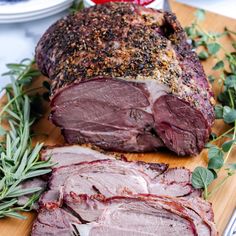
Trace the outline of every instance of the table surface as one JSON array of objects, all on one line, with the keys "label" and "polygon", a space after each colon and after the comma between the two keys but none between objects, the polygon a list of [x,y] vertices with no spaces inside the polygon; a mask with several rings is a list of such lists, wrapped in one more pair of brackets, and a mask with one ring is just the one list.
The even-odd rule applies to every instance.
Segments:
[{"label": "table surface", "polygon": [[[211,197],[210,201],[212,202],[215,215],[215,221],[221,236],[230,217],[236,206],[236,175],[228,180],[220,190]],[[178,166],[184,166],[192,170],[199,165],[205,166],[207,163],[207,153],[205,149],[201,154],[195,157],[177,157],[173,154],[167,153],[134,154],[127,154],[127,157],[131,160],[142,160],[150,162],[164,162],[170,164],[171,167]],[[32,223],[36,215],[35,213],[27,213],[28,219],[26,220],[9,219],[0,219],[0,236],[29,236],[32,225]],[[47,133],[51,135],[45,140],[45,136],[37,139],[43,140],[48,145],[63,144],[63,139],[58,128],[54,127],[47,119],[49,111],[38,123],[36,129],[40,130],[40,133]],[[202,25],[205,29],[219,32],[223,30],[226,25],[230,28],[235,28],[235,20],[211,13],[207,13],[206,19]],[[188,6],[177,3],[171,0],[171,7],[173,12],[175,12],[179,20],[183,26],[189,25],[191,23],[195,9]],[[227,127],[220,121],[216,121],[212,131],[219,134],[223,132]],[[210,74],[212,66],[214,65],[214,58],[203,63],[206,73]],[[231,50],[230,39],[225,38],[222,42],[227,50]],[[229,161],[235,161],[236,155],[236,150],[233,151]],[[213,87],[216,95],[219,89],[216,83]],[[221,178],[222,173],[219,173],[219,181]]]}]

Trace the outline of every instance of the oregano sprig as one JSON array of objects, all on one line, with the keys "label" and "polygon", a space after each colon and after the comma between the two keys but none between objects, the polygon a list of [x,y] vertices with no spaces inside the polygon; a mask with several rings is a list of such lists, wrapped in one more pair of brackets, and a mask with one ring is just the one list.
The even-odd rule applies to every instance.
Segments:
[{"label": "oregano sprig", "polygon": [[[215,64],[212,68],[213,71],[219,71],[220,74],[217,78],[212,75],[209,76],[210,82],[216,82],[222,86],[222,90],[218,97],[218,103],[215,107],[215,113],[216,119],[222,119],[227,124],[232,126],[229,130],[217,137],[214,133],[213,138],[206,146],[208,149],[208,164],[207,168],[203,167],[196,167],[192,176],[192,183],[195,188],[200,188],[204,189],[204,198],[206,199],[214,193],[225,183],[227,179],[235,173],[236,169],[236,163],[228,163],[229,157],[236,143],[236,68],[236,51],[228,52],[220,42],[219,39],[236,33],[225,27],[225,31],[221,33],[211,32],[207,32],[201,27],[200,22],[204,20],[205,16],[204,10],[198,10],[195,14],[196,18],[190,26],[186,28],[186,32],[191,41],[192,46],[197,49],[202,49],[198,55],[201,60],[205,60],[212,56],[217,60]],[[219,170],[223,170],[225,174],[222,180],[209,192],[208,187],[218,176]],[[225,139],[221,146],[216,145],[216,141]],[[224,57],[220,58],[217,54],[222,50],[224,53]],[[236,50],[236,42],[232,40],[232,48]]]}]

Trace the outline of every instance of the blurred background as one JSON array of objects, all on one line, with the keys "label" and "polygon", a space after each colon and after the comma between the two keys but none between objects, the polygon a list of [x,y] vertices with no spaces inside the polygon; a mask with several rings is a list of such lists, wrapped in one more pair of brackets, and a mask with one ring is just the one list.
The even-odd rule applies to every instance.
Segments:
[{"label": "blurred background", "polygon": [[[69,13],[69,9],[73,5],[73,0],[0,0],[0,75],[6,71],[6,63],[16,63],[25,58],[32,58],[34,54],[34,49],[40,37],[51,24],[61,17]],[[204,9],[233,18],[236,18],[236,0],[178,0],[178,1],[195,7]],[[135,0],[140,4],[155,8],[162,8],[165,0]],[[94,2],[103,2],[109,0],[84,0],[85,5],[88,6],[95,4]],[[8,83],[7,78],[1,77],[0,82],[0,89]],[[214,19],[211,20],[214,24]]]}]

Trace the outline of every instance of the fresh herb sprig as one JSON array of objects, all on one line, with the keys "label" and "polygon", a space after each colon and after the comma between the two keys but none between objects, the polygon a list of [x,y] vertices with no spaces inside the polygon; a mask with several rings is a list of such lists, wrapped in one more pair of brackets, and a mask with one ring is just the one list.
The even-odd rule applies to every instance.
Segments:
[{"label": "fresh herb sprig", "polygon": [[[236,33],[226,28],[223,33],[208,32],[203,29],[199,23],[205,18],[205,12],[202,10],[198,10],[195,15],[196,17],[192,24],[185,29],[188,36],[191,40],[191,43],[194,48],[202,50],[198,55],[201,60],[205,60],[213,56],[217,61],[211,70],[218,71],[221,75],[217,78],[211,75],[209,77],[211,82],[216,82],[220,85],[222,85],[222,90],[218,97],[218,103],[215,107],[215,111],[216,119],[222,119],[227,124],[232,126],[229,130],[217,137],[215,134],[212,134],[213,138],[206,146],[208,149],[208,168],[200,167],[195,168],[192,177],[192,183],[195,188],[203,188],[204,192],[203,194],[205,199],[209,198],[214,193],[224,184],[229,177],[236,173],[236,163],[228,163],[228,159],[236,143],[236,63],[236,42],[232,41],[232,48],[235,50],[229,53],[220,42],[219,39],[230,34],[234,34]],[[215,185],[215,186],[210,193],[208,187],[218,176],[219,171],[223,169],[225,173],[223,179]],[[215,142],[223,139],[223,144],[219,146]],[[224,54],[224,57],[220,59],[219,54],[222,50]]]},{"label": "fresh herb sprig", "polygon": [[[0,151],[0,218],[7,216],[19,218],[21,219],[25,217],[19,213],[22,211],[29,211],[37,201],[42,190],[40,187],[33,187],[23,188],[22,184],[36,177],[41,176],[50,172],[52,164],[50,160],[46,161],[39,160],[39,153],[43,146],[43,143],[37,143],[34,147],[32,144],[30,128],[34,123],[35,119],[31,113],[31,106],[32,100],[28,93],[30,90],[24,87],[30,84],[33,78],[40,75],[39,71],[33,68],[34,61],[26,59],[19,64],[7,64],[9,71],[3,75],[11,76],[11,83],[5,87],[5,96],[7,101],[0,111],[0,136],[1,136]],[[24,205],[19,205],[19,200],[22,196],[26,196],[28,199]]]},{"label": "fresh herb sprig", "polygon": [[70,6],[70,11],[71,13],[75,13],[83,9],[84,7],[83,1],[79,0],[74,0],[74,1],[71,7]]}]

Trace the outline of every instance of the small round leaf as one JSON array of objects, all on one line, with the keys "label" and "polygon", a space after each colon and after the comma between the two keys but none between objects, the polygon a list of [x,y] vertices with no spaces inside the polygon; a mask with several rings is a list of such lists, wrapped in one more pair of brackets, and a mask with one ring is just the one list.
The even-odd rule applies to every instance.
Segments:
[{"label": "small round leaf", "polygon": [[191,181],[194,188],[199,189],[207,187],[214,179],[214,177],[213,173],[209,170],[203,167],[196,167],[192,174],[192,178]]}]

